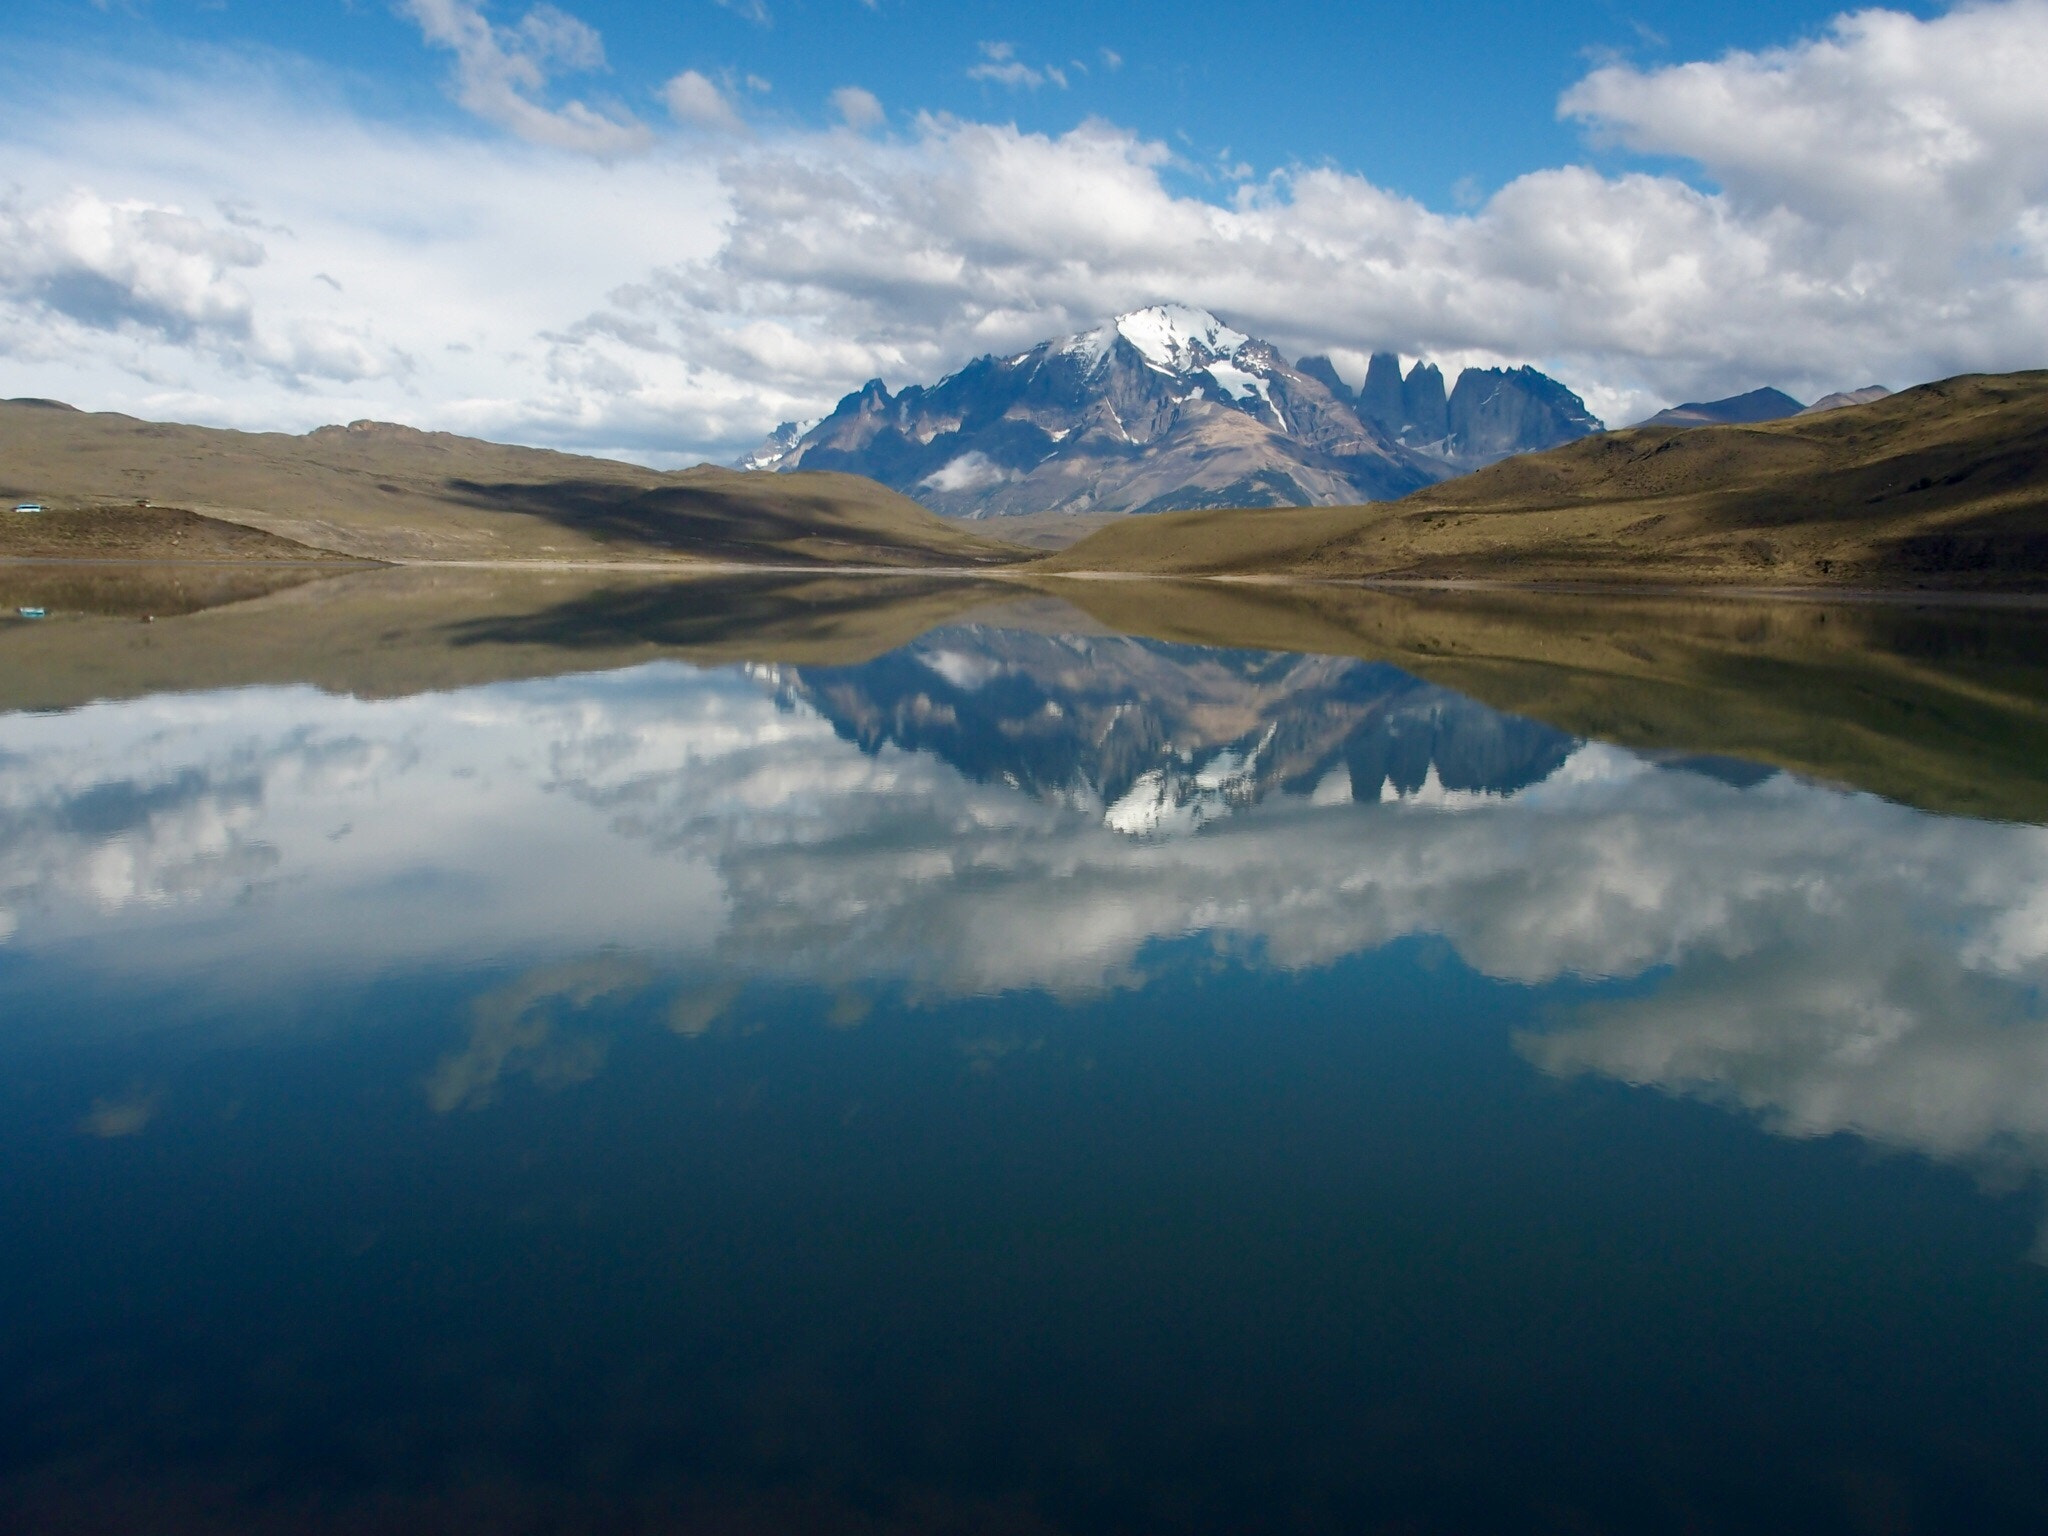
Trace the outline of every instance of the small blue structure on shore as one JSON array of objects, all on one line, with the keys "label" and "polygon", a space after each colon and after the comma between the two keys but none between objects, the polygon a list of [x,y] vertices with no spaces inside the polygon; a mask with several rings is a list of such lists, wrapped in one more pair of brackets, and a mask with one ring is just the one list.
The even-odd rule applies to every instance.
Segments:
[{"label": "small blue structure on shore", "polygon": [[45,510],[44,505],[38,502],[26,502],[15,505],[14,509],[15,513],[30,514],[42,514]]},{"label": "small blue structure on shore", "polygon": [[23,606],[17,609],[18,616],[23,619],[40,620],[46,618],[46,610],[42,607]]}]

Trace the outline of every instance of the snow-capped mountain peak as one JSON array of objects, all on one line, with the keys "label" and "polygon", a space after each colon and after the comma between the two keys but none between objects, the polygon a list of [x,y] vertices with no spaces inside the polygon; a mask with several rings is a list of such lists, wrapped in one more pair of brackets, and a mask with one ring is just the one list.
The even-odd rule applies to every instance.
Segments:
[{"label": "snow-capped mountain peak", "polygon": [[1119,315],[1112,325],[1149,362],[1171,373],[1182,374],[1201,370],[1213,361],[1230,361],[1252,338],[1227,326],[1204,309],[1176,304],[1161,304]]},{"label": "snow-capped mountain peak", "polygon": [[1363,392],[1348,385],[1324,355],[1291,363],[1270,343],[1235,329],[1201,306],[1164,302],[1122,313],[1085,332],[1048,340],[1021,353],[978,357],[929,386],[912,383],[893,395],[879,379],[846,396],[821,424],[785,424],[743,462],[749,470],[840,470],[869,476],[942,512],[973,516],[1039,512],[1336,504],[1396,496],[1512,453],[1568,441],[1600,427],[1570,390],[1530,368],[1465,370],[1448,399],[1439,370],[1421,362],[1404,378],[1393,354],[1375,354]]},{"label": "snow-capped mountain peak", "polygon": [[813,418],[809,420],[780,423],[763,443],[740,461],[738,467],[745,470],[773,470],[782,464],[807,434],[819,425],[824,418]]},{"label": "snow-capped mountain peak", "polygon": [[1101,361],[1121,335],[1154,370],[1177,378],[1206,370],[1212,362],[1230,362],[1252,339],[1226,325],[1214,315],[1198,307],[1179,304],[1159,304],[1125,313],[1094,329],[1070,337],[1056,349],[1061,353],[1080,355],[1092,365]]}]

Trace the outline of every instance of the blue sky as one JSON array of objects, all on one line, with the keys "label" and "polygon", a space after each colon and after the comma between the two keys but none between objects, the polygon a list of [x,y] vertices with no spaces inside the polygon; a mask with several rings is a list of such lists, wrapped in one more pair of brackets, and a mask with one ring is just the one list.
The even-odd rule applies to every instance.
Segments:
[{"label": "blue sky", "polygon": [[[763,121],[813,126],[829,118],[829,92],[851,83],[872,91],[898,117],[922,111],[1013,121],[1030,131],[1059,132],[1094,114],[1182,149],[1192,185],[1224,164],[1336,163],[1434,207],[1451,208],[1520,174],[1571,159],[1621,165],[1627,156],[1599,153],[1576,125],[1556,120],[1557,98],[1595,62],[1618,56],[1649,64],[1782,45],[1819,32],[1843,7],[1817,0],[1702,5],[1693,0],[1562,0],[1518,5],[1465,0],[1399,4],[1258,5],[1226,0],[1133,0],[1111,7],[1068,0],[876,0],[670,0],[662,5],[596,0],[564,7],[603,34],[608,66],[588,83],[641,113],[657,111],[660,86],[681,69],[768,86],[750,93],[749,110]],[[261,49],[317,61],[339,75],[365,110],[421,119],[455,117],[445,92],[446,57],[422,46],[419,29],[379,0],[108,0],[16,0],[12,39],[63,59],[86,54],[154,62],[167,48]],[[973,77],[992,44],[1042,79],[1035,87]],[[492,12],[510,20],[525,7],[497,3]],[[1937,6],[1893,6],[1928,15]]]},{"label": "blue sky", "polygon": [[1325,350],[1354,372],[1375,347],[1460,366],[1527,361],[1563,377],[1611,422],[1681,399],[1774,384],[1801,395],[2048,359],[2048,0],[1841,9],[1810,3],[1286,6],[905,0],[564,0],[558,7],[517,0],[16,0],[0,23],[0,72],[20,108],[0,122],[0,390],[155,415],[293,430],[362,414],[669,462],[735,454],[780,419],[815,415],[871,375],[899,385],[1159,299],[1201,304],[1293,351]]}]

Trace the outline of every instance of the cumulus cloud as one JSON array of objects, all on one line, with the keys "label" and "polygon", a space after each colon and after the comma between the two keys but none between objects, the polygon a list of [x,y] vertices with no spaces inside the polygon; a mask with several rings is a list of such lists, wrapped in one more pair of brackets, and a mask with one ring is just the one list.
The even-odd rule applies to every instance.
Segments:
[{"label": "cumulus cloud", "polygon": [[[770,414],[787,400],[735,380],[643,366],[632,384],[599,392],[555,340],[599,299],[686,253],[708,254],[718,242],[724,204],[715,166],[640,156],[599,168],[543,147],[384,128],[317,103],[317,88],[258,67],[222,67],[206,80],[123,73],[73,114],[18,121],[9,146],[9,218],[0,231],[0,394],[38,394],[148,416],[290,430],[370,416],[530,441],[615,449],[678,447],[742,430],[728,416]],[[47,303],[40,274],[53,263],[50,214],[81,194],[101,204],[168,210],[261,247],[256,265],[226,265],[214,283],[210,324],[89,326]],[[122,200],[85,188],[127,186]]]},{"label": "cumulus cloud", "polygon": [[1566,93],[1559,110],[1633,150],[1695,160],[1752,215],[1782,207],[1809,219],[1851,222],[1865,231],[1892,222],[1895,250],[1937,232],[1937,247],[1962,239],[1996,239],[2048,192],[2048,99],[2038,87],[2048,69],[2048,3],[2013,0],[2007,4],[1966,7],[1928,21],[1874,8],[1838,18],[1826,36],[1795,47],[1647,70],[1619,64],[1600,69]]},{"label": "cumulus cloud", "polygon": [[[353,391],[320,391],[333,420],[361,414],[652,456],[734,456],[779,420],[814,418],[868,377],[928,380],[984,351],[1009,351],[1165,295],[1205,305],[1292,352],[1429,354],[1451,365],[1529,361],[1561,376],[1612,420],[1664,403],[1773,382],[1796,393],[2041,364],[2048,349],[2048,151],[2039,92],[2048,2],[2008,0],[1926,19],[1868,10],[1795,47],[1654,69],[1607,65],[1569,91],[1560,108],[1601,139],[1693,162],[1693,176],[1564,166],[1531,172],[1454,212],[1433,210],[1335,166],[1291,167],[1252,178],[1215,202],[1180,191],[1169,147],[1099,119],[1057,134],[928,115],[889,139],[790,129],[611,162],[601,180],[572,158],[367,124],[312,95],[251,79],[236,93],[147,80],[44,105],[1,126],[27,209],[85,189],[104,204],[196,209],[230,198],[269,228],[260,269],[225,263],[196,290],[231,308],[240,284],[256,334],[283,339],[298,321],[407,359]],[[63,394],[74,370],[105,404],[141,408],[170,394],[204,418],[313,425],[306,411],[190,361],[233,317],[134,360],[90,344],[21,278],[0,297],[0,364],[14,393]],[[538,145],[604,148],[626,120],[604,117],[591,138],[540,99],[549,72],[603,56],[567,16],[500,28],[457,0],[419,0],[488,115]],[[701,125],[732,105],[707,76],[681,74],[682,115]],[[358,309],[315,291],[314,271],[384,302]],[[855,128],[871,117],[865,100],[839,92],[833,110]],[[1030,67],[1000,48],[982,65]]]},{"label": "cumulus cloud", "polygon": [[739,131],[743,125],[729,97],[717,84],[698,71],[688,70],[673,77],[663,88],[663,98],[672,117],[679,123],[721,131]]},{"label": "cumulus cloud", "polygon": [[847,126],[857,131],[865,131],[881,125],[886,115],[881,103],[873,93],[861,87],[848,85],[834,90],[829,99],[833,109]]},{"label": "cumulus cloud", "polygon": [[30,204],[18,195],[0,200],[0,348],[12,334],[15,348],[35,356],[76,349],[86,335],[149,340],[208,353],[231,368],[265,372],[275,380],[297,385],[310,378],[354,383],[403,373],[407,361],[360,327],[302,314],[260,324],[244,276],[267,261],[266,247],[241,229],[208,222],[175,207],[134,200],[113,203],[80,189],[46,203]]},{"label": "cumulus cloud", "polygon": [[0,205],[0,281],[10,295],[97,330],[135,325],[181,341],[201,335],[245,338],[251,329],[251,300],[237,274],[263,263],[264,247],[246,234],[207,223],[178,209],[131,200],[113,204],[84,190],[37,207],[24,207],[17,196]]},{"label": "cumulus cloud", "polygon": [[606,63],[600,34],[582,21],[548,4],[535,5],[515,27],[497,27],[484,13],[483,0],[402,0],[402,9],[418,24],[426,41],[456,54],[456,96],[461,105],[485,120],[532,142],[603,158],[643,150],[652,139],[647,129],[620,108],[598,110],[579,100],[550,108],[537,99],[554,72],[600,70]]},{"label": "cumulus cloud", "polygon": [[979,451],[972,451],[950,460],[921,483],[940,492],[958,492],[1001,483],[1010,478],[1011,474]]}]

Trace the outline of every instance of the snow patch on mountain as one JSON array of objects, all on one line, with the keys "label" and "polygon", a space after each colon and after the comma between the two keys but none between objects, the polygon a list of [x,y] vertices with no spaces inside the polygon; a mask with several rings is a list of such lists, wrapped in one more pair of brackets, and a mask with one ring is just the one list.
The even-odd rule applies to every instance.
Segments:
[{"label": "snow patch on mountain", "polygon": [[818,417],[802,421],[790,421],[779,424],[763,443],[740,460],[738,467],[745,470],[773,470],[781,466],[798,447],[804,437],[821,424],[826,418]]},{"label": "snow patch on mountain", "polygon": [[1285,420],[1272,399],[1270,383],[1266,377],[1248,372],[1230,363],[1218,361],[1209,364],[1205,370],[1225,392],[1243,403],[1256,398],[1272,411],[1284,430],[1288,430]]},{"label": "snow patch on mountain", "polygon": [[[1070,355],[1082,358],[1087,369],[1091,371],[1107,356],[1118,335],[1117,322],[1113,320],[1093,330],[1070,336],[1055,349],[1056,355]],[[1029,353],[1014,361],[1021,362],[1029,358]]]},{"label": "snow patch on mountain", "polygon": [[1121,315],[1113,322],[1115,329],[1149,362],[1175,375],[1199,371],[1213,360],[1231,360],[1252,338],[1229,327],[1203,308],[1176,304],[1161,304]]}]

